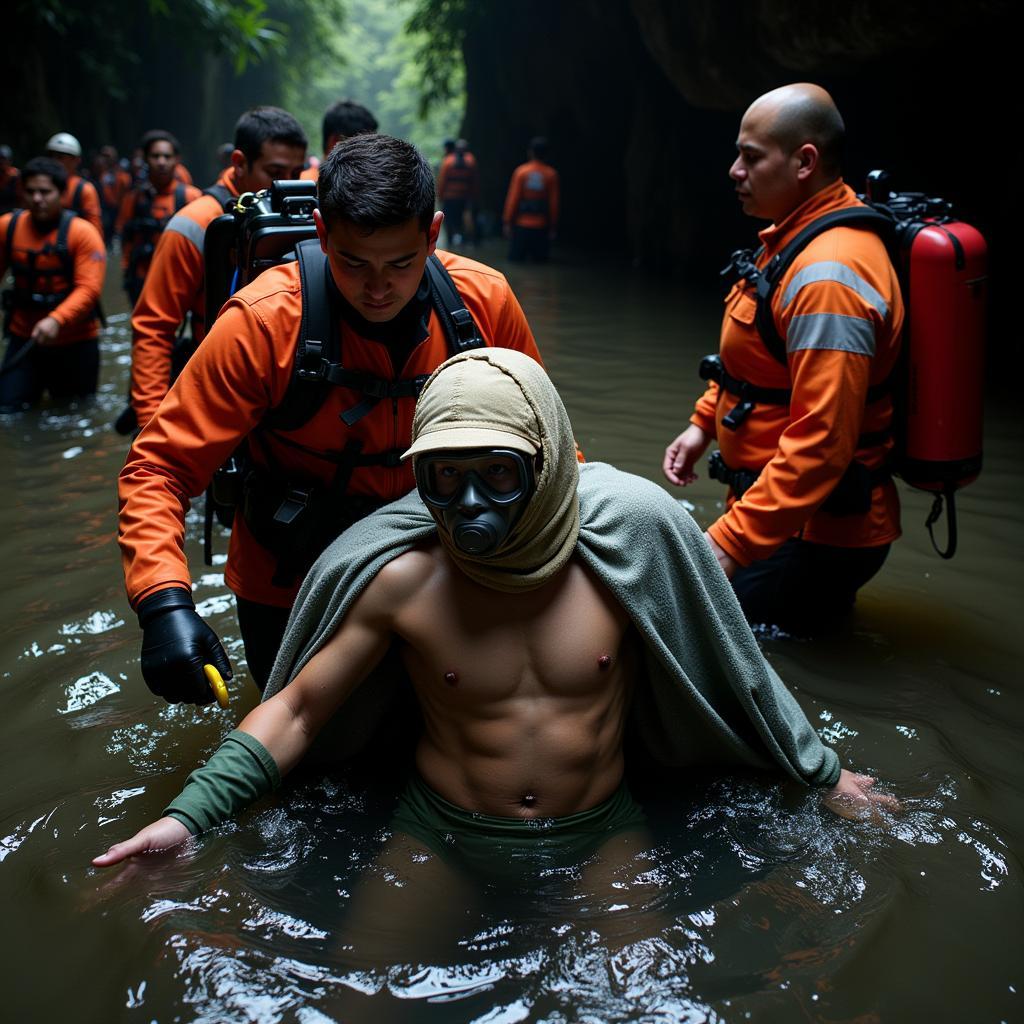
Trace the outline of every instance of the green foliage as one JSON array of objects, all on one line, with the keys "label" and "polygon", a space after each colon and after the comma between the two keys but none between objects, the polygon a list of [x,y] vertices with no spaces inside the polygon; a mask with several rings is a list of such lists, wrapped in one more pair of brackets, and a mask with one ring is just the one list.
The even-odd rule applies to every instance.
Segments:
[{"label": "green foliage", "polygon": [[466,34],[487,10],[487,0],[415,0],[415,8],[408,21],[407,30],[418,41],[413,56],[419,78],[419,108],[422,117],[431,107],[451,101],[457,94],[451,71],[452,64],[457,58],[461,64],[463,40]]},{"label": "green foliage", "polygon": [[[351,99],[368,107],[380,122],[380,131],[404,138],[428,152],[438,149],[443,136],[457,134],[463,117],[465,88],[463,60],[457,48],[450,52],[445,63],[446,90],[443,96],[438,92],[428,105],[421,102],[422,84],[416,56],[429,42],[422,29],[410,30],[409,21],[416,12],[415,0],[345,0],[345,19],[323,34],[302,63],[302,77],[288,86],[285,105],[300,119],[312,139],[319,141],[322,112],[337,99]],[[323,59],[325,48],[333,50],[342,59],[333,61]]]}]

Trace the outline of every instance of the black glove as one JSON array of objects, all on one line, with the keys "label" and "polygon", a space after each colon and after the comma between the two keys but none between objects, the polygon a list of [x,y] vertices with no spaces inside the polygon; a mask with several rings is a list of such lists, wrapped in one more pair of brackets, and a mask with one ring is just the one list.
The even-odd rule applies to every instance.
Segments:
[{"label": "black glove", "polygon": [[213,664],[226,681],[232,678],[230,662],[217,636],[197,613],[190,593],[178,586],[158,591],[144,599],[137,607],[139,623],[143,631],[141,662],[143,676],[151,691],[171,703],[187,702],[201,705],[211,703],[215,698],[203,672],[204,663]]}]

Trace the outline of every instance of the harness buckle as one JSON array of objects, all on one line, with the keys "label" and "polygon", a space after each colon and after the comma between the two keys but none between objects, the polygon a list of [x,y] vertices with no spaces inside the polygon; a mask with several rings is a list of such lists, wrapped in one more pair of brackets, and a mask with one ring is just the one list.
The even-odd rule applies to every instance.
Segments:
[{"label": "harness buckle", "polygon": [[296,520],[307,509],[311,495],[310,490],[299,488],[289,488],[284,499],[274,514],[273,522],[287,526]]},{"label": "harness buckle", "polygon": [[296,371],[297,378],[304,380],[316,380],[323,379],[327,371],[327,362],[322,357],[322,341],[307,338],[302,358],[302,364]]},{"label": "harness buckle", "polygon": [[467,343],[475,341],[477,337],[476,326],[474,321],[469,311],[464,308],[453,310],[450,315],[456,331],[456,334],[460,342]]},{"label": "harness buckle", "polygon": [[731,430],[736,432],[753,410],[755,406],[755,402],[745,399],[739,402],[732,410],[723,417],[722,424]]}]

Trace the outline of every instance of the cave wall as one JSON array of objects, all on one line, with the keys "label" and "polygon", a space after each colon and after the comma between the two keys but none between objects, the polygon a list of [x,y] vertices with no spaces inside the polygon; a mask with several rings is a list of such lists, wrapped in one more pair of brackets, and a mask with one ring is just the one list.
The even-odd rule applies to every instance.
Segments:
[{"label": "cave wall", "polygon": [[564,211],[560,234],[567,244],[622,252],[634,265],[710,280],[733,248],[750,242],[755,223],[740,215],[726,174],[733,158],[735,134],[742,111],[758,94],[790,81],[812,80],[830,89],[846,121],[848,138],[845,177],[857,188],[870,168],[883,167],[892,172],[894,187],[944,196],[988,237],[991,252],[993,334],[1008,327],[1009,271],[1015,185],[1001,182],[1014,167],[1015,41],[1006,0],[983,0],[949,7],[915,1],[897,5],[871,0],[852,0],[842,5],[770,0],[728,5],[709,0],[579,0],[572,4],[519,0],[514,4],[480,0],[482,7],[466,37],[467,109],[463,130],[480,162],[484,204],[499,211],[509,176],[533,134],[547,135],[563,183]]}]

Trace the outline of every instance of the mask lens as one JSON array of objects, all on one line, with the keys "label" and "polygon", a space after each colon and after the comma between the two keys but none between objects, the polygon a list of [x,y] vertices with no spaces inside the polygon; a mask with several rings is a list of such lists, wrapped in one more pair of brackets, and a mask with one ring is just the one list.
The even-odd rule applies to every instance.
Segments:
[{"label": "mask lens", "polygon": [[424,501],[438,508],[445,508],[457,501],[470,483],[481,490],[489,502],[498,506],[517,502],[533,489],[532,463],[520,453],[510,450],[476,451],[461,453],[449,452],[425,455],[417,460],[416,471],[417,483]]}]

